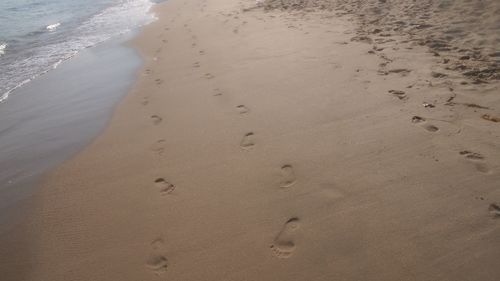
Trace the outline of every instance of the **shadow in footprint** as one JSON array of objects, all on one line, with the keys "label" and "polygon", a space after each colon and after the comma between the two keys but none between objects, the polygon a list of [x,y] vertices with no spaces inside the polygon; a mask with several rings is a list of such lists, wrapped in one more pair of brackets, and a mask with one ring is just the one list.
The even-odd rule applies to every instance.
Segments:
[{"label": "shadow in footprint", "polygon": [[166,140],[164,139],[160,139],[151,145],[151,150],[158,153],[158,154],[162,154],[165,148]]},{"label": "shadow in footprint", "polygon": [[254,133],[252,132],[250,132],[246,134],[245,135],[241,141],[240,146],[245,149],[248,149],[254,146],[255,144],[254,137]]},{"label": "shadow in footprint", "polygon": [[159,238],[154,240],[151,244],[151,248],[153,249],[153,252],[147,260],[146,263],[146,267],[152,272],[157,275],[160,275],[166,272],[168,267],[168,260],[163,254],[159,253],[161,249],[163,246],[163,239]]},{"label": "shadow in footprint", "polygon": [[396,90],[389,90],[389,94],[390,93],[396,97],[401,100],[406,100],[407,98],[406,93],[404,91]]},{"label": "shadow in footprint", "polygon": [[171,193],[175,190],[175,186],[163,178],[159,178],[154,181],[155,186],[159,189],[161,195],[167,195]]},{"label": "shadow in footprint", "polygon": [[296,248],[295,243],[293,238],[293,234],[299,227],[299,219],[295,217],[290,219],[285,223],[280,231],[276,237],[275,236],[274,242],[270,247],[274,255],[279,258],[288,258],[292,255]]},{"label": "shadow in footprint", "polygon": [[157,275],[160,275],[166,272],[168,267],[168,260],[165,256],[161,255],[151,255],[148,259],[146,263],[146,265],[151,271]]},{"label": "shadow in footprint", "polygon": [[282,179],[280,185],[282,188],[290,187],[296,183],[296,179],[293,167],[292,166],[287,164],[288,165],[283,165],[281,168]]},{"label": "shadow in footprint", "polygon": [[495,218],[500,218],[500,206],[494,203],[493,203],[489,205],[489,209],[488,209],[491,215]]},{"label": "shadow in footprint", "polygon": [[480,172],[484,174],[486,174],[490,173],[490,169],[486,163],[484,163],[484,161],[485,157],[479,153],[472,152],[467,150],[463,150],[465,151],[460,151],[459,154],[464,156],[466,160],[468,160],[473,163],[476,169]]},{"label": "shadow in footprint", "polygon": [[433,132],[432,133],[439,131],[439,129],[437,126],[430,124],[428,124],[426,119],[422,117],[418,116],[413,116],[411,121],[415,124],[418,124],[423,128],[429,132]]},{"label": "shadow in footprint", "polygon": [[249,112],[249,109],[244,105],[238,105],[237,108],[240,114],[245,114]]},{"label": "shadow in footprint", "polygon": [[163,119],[160,116],[156,115],[152,115],[151,118],[153,122],[154,125],[157,125],[162,122]]},{"label": "shadow in footprint", "polygon": [[213,90],[215,91],[214,92],[213,96],[221,96],[222,95],[222,91],[218,88],[217,88]]}]

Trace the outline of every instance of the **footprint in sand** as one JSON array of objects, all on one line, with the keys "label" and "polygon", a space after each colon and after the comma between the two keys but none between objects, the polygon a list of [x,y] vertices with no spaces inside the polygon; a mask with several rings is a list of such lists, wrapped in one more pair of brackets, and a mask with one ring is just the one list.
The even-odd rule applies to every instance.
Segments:
[{"label": "footprint in sand", "polygon": [[239,105],[235,108],[237,108],[240,114],[245,114],[249,112],[249,109],[244,105]]},{"label": "footprint in sand", "polygon": [[396,97],[401,100],[406,100],[407,98],[406,93],[404,91],[396,90],[389,90],[388,92]]},{"label": "footprint in sand", "polygon": [[152,120],[154,125],[157,125],[162,122],[163,119],[159,116],[157,115],[153,115],[150,117]]},{"label": "footprint in sand", "polygon": [[245,149],[248,149],[254,146],[255,144],[254,137],[254,133],[252,132],[250,132],[246,134],[245,135],[241,141],[240,146]]},{"label": "footprint in sand", "polygon": [[157,178],[154,182],[155,186],[160,190],[160,194],[162,195],[166,195],[171,193],[175,190],[175,186],[163,178]]},{"label": "footprint in sand", "polygon": [[295,217],[288,220],[284,225],[276,237],[275,237],[274,242],[270,247],[274,255],[279,258],[288,258],[292,255],[295,250],[295,244],[293,238],[293,234],[299,227],[299,219]]},{"label": "footprint in sand", "polygon": [[213,79],[215,76],[210,73],[207,73],[203,76],[207,79]]},{"label": "footprint in sand", "polygon": [[161,79],[155,79],[155,83],[158,85],[161,85],[163,82],[163,80]]},{"label": "footprint in sand", "polygon": [[166,272],[168,267],[168,260],[163,254],[159,253],[163,245],[163,240],[161,238],[154,240],[151,244],[152,250],[153,248],[153,252],[147,260],[146,263],[146,267],[156,275],[160,275]]},{"label": "footprint in sand", "polygon": [[163,152],[165,148],[166,140],[164,139],[160,139],[151,145],[151,150],[155,152],[156,152],[161,155]]},{"label": "footprint in sand", "polygon": [[200,63],[199,62],[195,62],[193,65],[194,68],[199,68],[200,67]]},{"label": "footprint in sand", "polygon": [[219,89],[217,88],[213,90],[214,92],[213,96],[221,96],[222,95],[222,91]]},{"label": "footprint in sand", "polygon": [[488,209],[491,215],[495,218],[500,218],[500,206],[497,204],[494,203],[490,204]]},{"label": "footprint in sand", "polygon": [[200,55],[204,55],[205,53],[205,51],[201,50],[199,52]]},{"label": "footprint in sand", "polygon": [[141,102],[141,104],[145,106],[146,105],[149,103],[149,99],[146,97],[145,96]]},{"label": "footprint in sand", "polygon": [[490,169],[486,163],[484,163],[484,161],[485,157],[479,153],[472,152],[467,150],[463,150],[465,151],[460,151],[459,154],[464,156],[467,160],[471,161],[475,166],[476,169],[480,172],[486,174],[490,173]]},{"label": "footprint in sand", "polygon": [[431,124],[427,124],[427,122],[425,118],[418,116],[413,116],[412,119],[412,123],[417,124],[418,124],[423,128],[428,131],[433,133],[439,131],[439,128]]},{"label": "footprint in sand", "polygon": [[281,167],[282,181],[281,179],[280,187],[284,188],[289,187],[290,187],[296,183],[296,179],[294,171],[292,166],[287,164]]}]

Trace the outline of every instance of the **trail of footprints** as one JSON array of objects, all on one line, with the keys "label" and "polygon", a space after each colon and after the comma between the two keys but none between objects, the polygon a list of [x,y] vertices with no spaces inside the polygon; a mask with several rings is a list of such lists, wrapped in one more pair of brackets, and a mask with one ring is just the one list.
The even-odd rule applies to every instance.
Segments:
[{"label": "trail of footprints", "polygon": [[[298,217],[291,217],[282,226],[276,235],[270,247],[272,253],[275,257],[283,259],[291,257],[296,249],[295,236],[296,231],[300,228],[300,221]],[[151,243],[152,253],[146,262],[146,267],[156,275],[160,275],[166,272],[168,267],[168,260],[162,251],[163,243],[163,239],[156,239]],[[292,165],[288,164],[284,164],[279,169],[281,175],[279,185],[280,189],[289,189],[297,183],[295,171]],[[484,162],[484,158],[481,154],[468,151],[461,151],[460,154],[473,163],[479,172],[486,173],[490,171],[488,167]],[[176,186],[164,178],[160,177],[154,180],[154,186],[158,193],[163,196],[172,194],[175,190]],[[416,125],[421,127],[430,133],[434,133],[440,131],[438,127],[428,122],[426,118],[418,116],[413,116],[411,122]],[[254,148],[256,143],[254,132],[248,132],[242,138],[239,145],[244,150],[248,150]],[[160,139],[151,146],[151,150],[161,156],[165,149],[166,139]],[[496,204],[490,204],[488,210],[494,218],[500,218],[500,206]],[[408,99],[407,95],[404,91],[394,90],[388,92],[400,100],[404,101]],[[236,106],[237,112],[241,115],[249,114],[250,110],[245,104],[240,104]],[[163,119],[158,115],[151,115],[152,124],[157,125],[161,123]],[[218,88],[213,89],[213,97],[222,96],[223,92]],[[203,75],[206,80],[211,80],[217,78],[212,74],[208,72]],[[191,48],[199,47],[196,41],[196,36],[192,35],[193,42]],[[192,64],[192,68],[201,68],[201,63],[197,61]],[[155,82],[159,87],[163,84],[163,79],[156,79]],[[407,73],[402,70],[392,70],[387,73]],[[203,50],[199,50],[197,55],[202,56],[206,53]],[[147,68],[145,75],[151,75],[153,72]],[[146,106],[149,101],[146,97],[142,102]],[[192,32],[186,24],[187,32]],[[232,31],[237,34],[238,28]],[[167,43],[165,39],[161,42]]]},{"label": "trail of footprints", "polygon": [[[299,227],[300,223],[298,217],[292,217],[286,221],[274,239],[273,243],[270,247],[275,257],[282,258],[289,258],[295,250],[294,233]],[[166,272],[168,267],[168,260],[162,251],[163,243],[163,239],[157,239],[151,243],[152,253],[146,262],[146,266],[153,274],[160,275]],[[281,177],[278,186],[281,188],[290,188],[297,182],[294,170],[293,165],[285,164],[279,168]],[[172,194],[176,188],[174,184],[162,177],[158,177],[152,182],[155,189],[160,195],[165,196]],[[251,149],[256,145],[255,132],[247,132],[242,138],[240,142],[240,147],[245,150]],[[166,139],[160,139],[151,145],[150,150],[161,156],[165,149],[166,143]],[[250,110],[245,104],[240,104],[235,107],[238,114],[243,116],[249,114]],[[155,114],[150,116],[151,120],[154,125],[159,125],[164,119],[160,116]],[[215,88],[213,92],[213,97],[222,96],[223,92],[219,88]],[[208,72],[203,75],[205,79],[210,80],[216,77]],[[192,66],[194,68],[201,68],[200,61],[195,61]],[[154,80],[158,86],[162,86],[163,80],[158,78]],[[144,98],[142,104],[146,106],[149,102],[148,98]],[[201,50],[197,53],[201,56],[205,54],[205,50]],[[151,75],[153,71],[147,70],[146,75]],[[191,47],[195,47],[198,45],[194,42]],[[196,36],[192,35],[192,39],[195,40]],[[162,43],[166,43],[165,39]]]}]

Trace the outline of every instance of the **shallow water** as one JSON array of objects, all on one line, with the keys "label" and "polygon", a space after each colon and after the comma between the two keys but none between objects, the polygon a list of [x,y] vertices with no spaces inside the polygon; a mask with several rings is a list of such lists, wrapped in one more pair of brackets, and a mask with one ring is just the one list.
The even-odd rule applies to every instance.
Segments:
[{"label": "shallow water", "polygon": [[141,64],[141,59],[135,50],[121,45],[124,41],[130,38],[131,34],[83,51],[75,57],[58,68],[42,76],[18,90],[15,96],[10,99],[0,111],[0,234],[12,226],[12,220],[17,220],[16,215],[22,212],[20,203],[31,195],[35,184],[43,173],[53,168],[76,153],[91,141],[103,129],[112,113],[112,109],[125,94],[134,82],[136,71]]},{"label": "shallow water", "polygon": [[59,66],[60,63],[74,56],[83,49],[94,46],[118,35],[123,34],[137,27],[145,24],[153,20],[153,15],[148,13],[154,1],[148,0],[2,0],[0,4],[0,101],[5,102],[10,95],[15,94],[15,90],[33,80],[37,77]]}]

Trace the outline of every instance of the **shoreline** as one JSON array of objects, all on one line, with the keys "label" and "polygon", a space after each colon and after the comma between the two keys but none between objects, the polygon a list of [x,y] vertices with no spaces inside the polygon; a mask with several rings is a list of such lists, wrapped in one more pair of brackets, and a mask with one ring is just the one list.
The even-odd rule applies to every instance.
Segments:
[{"label": "shoreline", "polygon": [[[32,250],[30,239],[24,238],[32,231],[29,220],[34,216],[34,206],[39,192],[38,188],[44,181],[46,175],[76,155],[104,131],[118,102],[133,85],[130,77],[138,75],[140,67],[140,58],[135,49],[127,44],[138,32],[130,32],[83,51],[73,58],[67,61],[58,68],[39,77],[24,87],[17,90],[15,95],[9,99],[8,103],[2,105],[0,133],[1,141],[0,150],[2,150],[0,179],[3,184],[0,189],[0,208],[2,212],[0,216],[0,245],[6,254],[2,259],[0,271],[8,280],[12,275],[12,280],[24,280],[21,276],[30,265],[29,254]],[[119,65],[121,69],[113,70],[109,65]],[[110,85],[107,79],[114,80],[114,84]],[[62,78],[66,83],[59,83]],[[99,68],[98,72],[92,71]]]},{"label": "shoreline", "polygon": [[[144,28],[132,41],[144,63],[129,93],[119,101],[105,130],[77,155],[50,173],[44,180],[29,227],[33,264],[30,280],[156,280],[161,277],[176,280],[364,280],[493,280],[499,272],[492,264],[500,255],[494,247],[500,230],[494,205],[500,200],[498,190],[500,159],[498,125],[480,116],[497,116],[500,100],[493,95],[499,83],[461,86],[462,76],[433,77],[438,60],[424,48],[389,41],[373,55],[373,45],[354,40],[356,31],[349,17],[336,17],[329,11],[287,13],[255,9],[242,12],[252,1],[233,3],[202,0],[187,2],[173,0],[154,6],[159,19]],[[482,105],[487,101],[487,109],[468,105]]]}]

